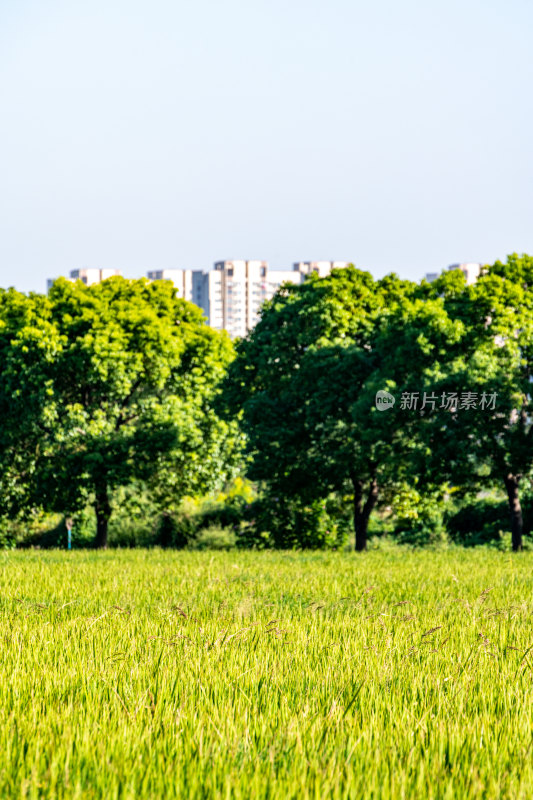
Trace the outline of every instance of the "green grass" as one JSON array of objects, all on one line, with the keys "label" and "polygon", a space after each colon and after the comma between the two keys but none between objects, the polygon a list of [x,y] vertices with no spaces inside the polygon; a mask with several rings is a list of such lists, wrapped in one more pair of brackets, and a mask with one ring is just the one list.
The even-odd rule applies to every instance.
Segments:
[{"label": "green grass", "polygon": [[485,551],[418,552],[397,550],[353,554],[124,551],[112,552],[0,552],[0,798],[284,798],[532,798],[533,788],[533,637],[533,553],[514,555]]}]

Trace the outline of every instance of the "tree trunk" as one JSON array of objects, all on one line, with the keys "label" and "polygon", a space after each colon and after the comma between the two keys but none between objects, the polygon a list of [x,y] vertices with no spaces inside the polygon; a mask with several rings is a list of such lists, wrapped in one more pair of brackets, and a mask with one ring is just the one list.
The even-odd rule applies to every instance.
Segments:
[{"label": "tree trunk", "polygon": [[377,481],[374,477],[370,483],[368,494],[364,503],[364,485],[362,481],[353,477],[352,481],[354,489],[354,520],[355,542],[355,550],[359,552],[366,550],[367,546],[367,534],[368,524],[371,513],[375,506],[378,498],[378,486]]},{"label": "tree trunk", "polygon": [[96,548],[103,549],[107,548],[108,532],[108,524],[112,511],[107,490],[107,486],[97,488],[94,507],[96,518],[96,533],[95,544]]},{"label": "tree trunk", "polygon": [[522,550],[523,520],[518,488],[519,484],[519,477],[510,473],[505,476],[504,480],[508,496],[509,507],[511,519],[512,547],[514,552]]}]

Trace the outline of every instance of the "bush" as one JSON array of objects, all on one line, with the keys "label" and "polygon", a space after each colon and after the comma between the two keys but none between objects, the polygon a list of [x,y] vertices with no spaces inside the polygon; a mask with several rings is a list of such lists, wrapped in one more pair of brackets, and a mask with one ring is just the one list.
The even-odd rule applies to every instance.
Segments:
[{"label": "bush", "polygon": [[[248,511],[255,496],[255,491],[250,483],[240,478],[236,478],[226,491],[210,497],[187,497],[182,500],[177,510],[168,509],[159,516],[154,543],[160,546],[181,549],[187,547],[196,548],[199,542],[202,547],[207,546],[205,542],[209,541],[209,536],[204,535],[205,530],[232,531],[231,546],[234,546],[236,534],[247,524]],[[230,543],[226,535],[220,539],[225,541],[224,548]],[[220,537],[213,537],[213,547],[218,547],[217,541]]]},{"label": "bush", "polygon": [[[447,526],[451,540],[465,546],[475,546],[483,544],[491,544],[505,550],[505,538],[510,528],[510,516],[507,498],[495,496],[481,497],[469,498],[460,508],[450,515],[447,521]],[[533,497],[529,491],[523,491],[521,501],[524,525],[524,547],[528,548],[528,541],[531,537],[533,518]]]},{"label": "bush", "polygon": [[15,535],[13,529],[10,525],[8,519],[4,517],[0,517],[0,549],[10,549],[15,547],[16,541]]},{"label": "bush", "polygon": [[175,513],[163,512],[158,521],[154,543],[164,548],[169,548],[184,549],[194,538],[197,531],[197,523],[195,518],[191,515]]},{"label": "bush", "polygon": [[200,530],[190,544],[191,549],[198,550],[212,549],[215,550],[227,550],[234,549],[236,545],[236,536],[234,531],[230,528],[226,528],[214,525],[211,525],[201,530]]},{"label": "bush", "polygon": [[[215,496],[194,498],[189,496],[161,513],[143,483],[134,483],[116,490],[113,501],[113,512],[109,523],[108,546],[125,548],[157,546],[180,549],[193,545],[200,533],[207,528],[230,529],[235,532],[244,524],[246,509],[256,496],[251,483],[237,477],[226,491]],[[0,547],[11,546],[14,542],[18,547],[66,548],[68,535],[64,516],[60,514],[46,514],[36,509],[23,521],[0,523]],[[84,508],[73,514],[72,547],[92,547],[94,543],[96,523],[93,507],[89,504]]]},{"label": "bush", "polygon": [[239,547],[260,547],[270,546],[282,549],[302,548],[319,549],[342,546],[346,537],[345,528],[328,507],[328,501],[324,499],[317,499],[308,503],[300,498],[290,498],[267,494],[249,507],[245,523],[237,532]]},{"label": "bush", "polygon": [[123,517],[119,517],[110,521],[108,535],[108,547],[113,548],[124,548],[147,547],[153,546],[156,542],[156,535],[154,531],[154,526],[146,522],[134,519],[128,519]]},{"label": "bush", "polygon": [[[11,527],[16,539],[16,546],[20,548],[35,547],[45,549],[61,548],[66,549],[68,545],[68,531],[66,525],[66,518],[59,514],[48,514],[36,510],[30,514],[28,518],[11,523]],[[94,523],[90,526],[90,509],[86,509],[72,516],[73,522],[72,535],[72,547],[91,547],[94,536]]]},{"label": "bush", "polygon": [[501,538],[501,531],[509,528],[509,513],[507,501],[495,498],[476,498],[468,501],[447,519],[447,526],[451,540],[456,543],[471,546],[493,542],[498,542]]},{"label": "bush", "polygon": [[416,547],[423,546],[443,546],[449,541],[445,521],[445,513],[446,505],[443,498],[445,490],[438,488],[422,493],[415,488],[403,485],[393,498],[392,505],[394,516],[394,536],[400,544],[409,544]]}]

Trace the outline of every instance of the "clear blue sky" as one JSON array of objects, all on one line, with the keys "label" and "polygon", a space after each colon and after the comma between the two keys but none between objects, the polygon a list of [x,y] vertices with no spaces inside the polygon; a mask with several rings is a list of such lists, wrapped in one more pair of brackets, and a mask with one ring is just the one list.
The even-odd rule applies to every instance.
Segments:
[{"label": "clear blue sky", "polygon": [[222,258],[265,258],[276,268],[304,259],[347,259],[379,276],[391,271],[415,279],[455,261],[492,261],[514,251],[533,253],[533,47],[533,4],[528,0],[282,0],[0,0],[0,285],[44,291],[46,279],[79,267],[117,267],[133,278],[153,268],[178,267],[208,268]]}]

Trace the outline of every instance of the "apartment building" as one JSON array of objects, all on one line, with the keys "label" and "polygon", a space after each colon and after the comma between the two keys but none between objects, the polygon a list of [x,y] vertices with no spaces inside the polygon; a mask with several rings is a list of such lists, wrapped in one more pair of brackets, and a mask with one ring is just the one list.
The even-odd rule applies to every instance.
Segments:
[{"label": "apartment building", "polygon": [[286,282],[298,284],[302,283],[309,274],[315,273],[320,277],[324,277],[330,274],[331,270],[337,268],[344,268],[348,266],[350,262],[342,261],[302,261],[298,262],[294,262],[291,270],[275,269],[269,269],[268,274],[269,297],[272,297],[279,288],[282,283]]},{"label": "apartment building", "polygon": [[232,337],[244,337],[255,325],[259,319],[261,307],[266,300],[271,299],[283,282],[300,283],[313,271],[322,277],[330,273],[333,268],[347,267],[348,261],[308,261],[294,262],[291,270],[273,269],[264,260],[225,260],[215,262],[214,269],[209,271],[193,270],[154,270],[147,273],[149,280],[171,280],[177,289],[179,296],[191,301],[202,308],[211,327],[220,330],[225,329]]},{"label": "apartment building", "polygon": [[330,274],[332,269],[340,268],[344,268],[348,266],[349,262],[343,261],[302,261],[293,263],[293,271],[299,272],[302,277],[311,273],[316,273],[320,277],[324,277]]},{"label": "apartment building", "polygon": [[[219,330],[226,330],[232,338],[246,336],[259,320],[261,307],[265,301],[271,299],[284,282],[301,284],[310,273],[315,273],[321,277],[328,275],[332,269],[347,267],[349,262],[343,261],[304,261],[294,262],[291,269],[272,269],[264,260],[226,260],[215,262],[214,269],[205,271],[190,269],[161,269],[147,271],[148,280],[170,280],[177,289],[178,296],[199,306],[204,312],[210,326]],[[93,285],[115,275],[121,275],[120,270],[112,269],[84,268],[71,270],[68,280],[80,280],[86,285]],[[52,286],[54,279],[49,279],[46,284],[48,289]]]},{"label": "apartment building", "polygon": [[[72,282],[80,279],[86,286],[97,284],[106,279],[115,276],[121,276],[121,271],[117,269],[103,268],[105,269],[95,268],[84,268],[80,269],[75,269],[71,270],[67,279]],[[47,291],[50,289],[56,279],[47,279]]]},{"label": "apartment building", "polygon": [[287,270],[281,269],[270,269],[268,273],[268,283],[269,299],[272,298],[281,285],[286,282],[298,284],[303,281],[303,273],[299,272],[294,269]]},{"label": "apartment building", "polygon": [[481,272],[482,264],[475,262],[469,263],[460,263],[448,265],[448,271],[459,269],[462,271],[465,276],[467,285],[474,284]]},{"label": "apartment building", "polygon": [[193,289],[193,294],[192,301],[202,309],[208,321],[210,326],[218,330],[225,330],[225,320],[223,300],[224,289],[223,288],[223,274],[221,270],[201,271],[192,271]]},{"label": "apartment building", "polygon": [[327,276],[333,268],[347,266],[349,262],[339,261],[314,261],[293,263],[292,270],[271,269],[266,261],[253,260],[249,261],[236,260],[215,262],[214,273],[219,273],[221,277],[214,290],[215,294],[216,326],[211,311],[214,305],[202,305],[212,326],[224,328],[233,337],[246,335],[259,320],[261,307],[265,301],[272,298],[283,282],[300,284],[310,272],[315,272],[321,277]]},{"label": "apartment building", "polygon": [[216,327],[223,327],[232,337],[245,336],[258,320],[260,307],[270,295],[268,283],[268,262],[257,260],[228,260],[216,262],[213,271],[217,277],[210,279],[214,294],[210,300],[209,307],[202,306],[207,314],[210,324],[215,328],[214,322],[216,317]]},{"label": "apartment building", "polygon": [[153,270],[147,272],[147,277],[151,280],[170,280],[178,290],[179,296],[189,301],[193,302],[193,277],[194,271],[189,269],[184,270],[180,269],[163,269],[161,270]]},{"label": "apartment building", "polygon": [[[465,276],[467,285],[474,284],[481,272],[482,264],[477,262],[464,262],[462,263],[455,263],[448,266],[446,271],[461,270]],[[432,282],[439,277],[439,273],[435,272],[425,274],[425,281]]]}]

